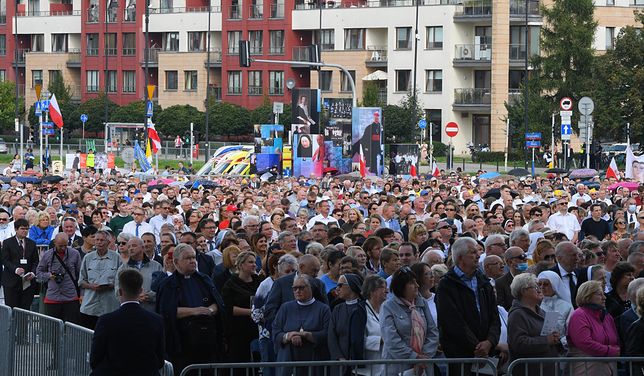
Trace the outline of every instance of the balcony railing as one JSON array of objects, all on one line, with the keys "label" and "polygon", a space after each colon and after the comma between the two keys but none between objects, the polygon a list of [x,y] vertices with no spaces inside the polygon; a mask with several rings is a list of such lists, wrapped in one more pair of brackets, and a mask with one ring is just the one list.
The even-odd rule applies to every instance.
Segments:
[{"label": "balcony railing", "polygon": [[81,62],[81,54],[79,49],[70,50],[68,53],[68,57],[67,62],[68,65],[76,65],[80,66]]},{"label": "balcony railing", "polygon": [[509,47],[509,60],[520,61],[525,61],[527,49],[525,44],[511,44]]},{"label": "balcony railing", "polygon": [[488,62],[491,60],[492,46],[491,44],[456,44],[455,47],[455,60],[476,61],[483,61]]},{"label": "balcony railing", "polygon": [[282,46],[271,46],[269,49],[269,54],[272,55],[283,55],[284,53],[284,47]]},{"label": "balcony railing", "polygon": [[108,56],[116,56],[117,54],[117,48],[105,48],[105,54]]},{"label": "balcony railing", "polygon": [[461,105],[490,105],[491,103],[490,88],[458,88],[454,90],[454,104]]},{"label": "balcony railing", "polygon": [[270,18],[273,19],[283,19],[284,17],[284,4],[272,4],[270,7]]},{"label": "balcony railing", "polygon": [[221,49],[217,48],[215,49],[211,49],[210,54],[210,62],[211,64],[216,63],[221,63],[222,61],[222,53]]},{"label": "balcony railing", "polygon": [[508,94],[508,104],[513,105],[517,104],[519,101],[521,97],[522,93],[521,89],[509,89]]},{"label": "balcony railing", "polygon": [[471,0],[463,3],[455,12],[455,16],[470,16],[475,17],[486,16],[490,16],[492,13],[492,4],[491,0]]},{"label": "balcony railing", "polygon": [[[182,13],[202,13],[208,12],[208,6],[202,7],[182,7],[160,8],[149,8],[150,14],[159,14]],[[211,6],[211,13],[221,13],[221,7],[219,6]]]},{"label": "balcony railing", "polygon": [[262,19],[263,17],[263,5],[251,5],[249,11],[249,18],[252,19]]},{"label": "balcony railing", "polygon": [[97,85],[88,85],[90,84],[86,85],[86,91],[89,93],[98,92],[99,90],[99,86]]},{"label": "balcony railing", "polygon": [[531,16],[539,15],[539,7],[540,5],[538,1],[530,0],[510,0],[510,15],[525,15],[526,11],[526,1],[527,3],[528,11],[528,15],[533,15]]},{"label": "balcony railing", "polygon": [[26,59],[26,55],[29,51],[30,53],[30,49],[17,49],[15,52],[14,61],[15,63],[20,64],[24,64]]},{"label": "balcony railing", "polygon": [[387,54],[387,46],[377,46],[369,45],[371,46],[367,46],[367,49],[370,53],[371,54],[367,57],[366,62],[387,62],[388,59]]},{"label": "balcony railing", "polygon": [[242,91],[241,86],[228,86],[228,90],[227,90],[229,95],[241,95]]},{"label": "balcony railing", "polygon": [[98,56],[98,48],[88,47],[86,50],[86,55],[89,56]]},{"label": "balcony railing", "polygon": [[260,86],[249,86],[248,89],[248,94],[251,95],[262,95],[262,87]]},{"label": "balcony railing", "polygon": [[136,48],[132,48],[124,47],[122,50],[123,57],[124,56],[134,56],[136,53]]},{"label": "balcony railing", "polygon": [[[416,5],[416,0],[353,0],[349,1],[331,0],[323,0],[321,6],[324,8],[354,8],[377,7],[410,7]],[[435,5],[451,5],[462,4],[463,0],[418,0],[418,5],[424,6]],[[319,9],[318,1],[298,1],[295,5],[295,9],[300,10],[315,9]]]},{"label": "balcony railing", "polygon": [[114,23],[118,22],[118,9],[115,7],[109,7],[107,11],[107,22],[110,23]]},{"label": "balcony railing", "polygon": [[228,19],[231,20],[239,20],[242,18],[242,14],[241,7],[237,5],[232,5],[229,9],[228,15]]},{"label": "balcony railing", "polygon": [[146,60],[149,63],[158,63],[159,51],[162,49],[158,48],[152,48],[148,49],[148,54],[146,59],[145,53],[145,49],[144,52],[144,58],[143,62],[144,64]]},{"label": "balcony railing", "polygon": [[80,10],[61,10],[57,11],[35,11],[19,12],[17,13],[19,17],[40,17],[63,16],[80,16],[81,12]]},{"label": "balcony railing", "polygon": [[292,48],[292,60],[294,61],[309,62],[311,61],[310,56],[310,52],[311,52],[310,48],[307,47],[309,46],[298,46]]}]

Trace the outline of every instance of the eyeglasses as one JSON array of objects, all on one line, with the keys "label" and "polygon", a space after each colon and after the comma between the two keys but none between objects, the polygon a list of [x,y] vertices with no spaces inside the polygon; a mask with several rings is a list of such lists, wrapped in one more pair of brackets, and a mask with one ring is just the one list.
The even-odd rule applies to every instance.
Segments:
[{"label": "eyeglasses", "polygon": [[447,208],[444,210],[449,211],[455,211],[455,209],[453,208]]},{"label": "eyeglasses", "polygon": [[541,291],[541,287],[537,285],[532,286],[526,287],[526,289],[535,289],[536,293],[537,292]]},{"label": "eyeglasses", "polygon": [[74,209],[68,209],[66,212],[66,213],[71,214],[78,214],[78,210]]},{"label": "eyeglasses", "polygon": [[619,225],[623,225],[626,223],[622,221],[618,221],[618,222],[615,223]]},{"label": "eyeglasses", "polygon": [[568,205],[568,202],[560,202],[559,205]]},{"label": "eyeglasses", "polygon": [[133,215],[138,216],[142,216],[146,214],[142,213],[133,213]]},{"label": "eyeglasses", "polygon": [[292,288],[293,291],[301,291],[305,290],[307,286],[303,285],[298,285],[300,286],[293,285]]}]

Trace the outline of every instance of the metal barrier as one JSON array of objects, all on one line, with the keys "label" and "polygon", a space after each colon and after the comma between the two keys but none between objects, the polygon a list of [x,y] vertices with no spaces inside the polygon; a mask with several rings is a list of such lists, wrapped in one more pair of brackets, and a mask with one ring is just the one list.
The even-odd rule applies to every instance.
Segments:
[{"label": "metal barrier", "polygon": [[555,376],[564,375],[585,375],[589,376],[600,375],[611,375],[610,371],[606,372],[599,369],[597,366],[611,366],[615,376],[619,364],[622,371],[620,375],[638,376],[644,374],[644,357],[560,357],[558,358],[523,358],[512,361],[508,367],[507,375]]},{"label": "metal barrier", "polygon": [[12,312],[10,307],[4,305],[0,305],[0,364],[4,364],[6,366],[0,366],[0,376],[8,376],[12,374],[9,365],[12,361],[12,348],[13,344],[12,327]]},{"label": "metal barrier", "polygon": [[402,375],[405,370],[410,369],[415,365],[421,365],[431,368],[435,366],[446,366],[446,373],[441,374],[448,376],[493,375],[497,375],[497,368],[491,360],[484,358],[436,358],[432,359],[379,360],[345,361],[311,361],[255,363],[227,363],[193,364],[181,370],[180,376],[225,375],[241,374],[248,375],[255,375],[259,369],[276,369],[278,375],[281,368],[292,369],[290,374],[298,376],[304,376],[344,374],[347,369],[351,369],[353,375],[371,375],[372,371],[376,373],[375,367],[381,367],[379,374],[390,376]]},{"label": "metal barrier", "polygon": [[9,368],[13,367],[11,374],[16,376],[23,375],[28,376],[45,374],[50,375],[62,375],[60,364],[62,353],[63,330],[64,324],[61,320],[37,313],[15,308],[13,312],[12,330],[14,335],[12,343],[13,347],[13,360],[8,363]]},{"label": "metal barrier", "polygon": [[164,366],[160,371],[160,376],[174,376],[174,371],[172,363],[166,360]]},{"label": "metal barrier", "polygon": [[64,375],[75,376],[73,375],[84,376],[91,373],[90,360],[90,355],[93,331],[75,324],[68,322],[64,324],[63,359],[61,363],[62,367],[62,371]]}]

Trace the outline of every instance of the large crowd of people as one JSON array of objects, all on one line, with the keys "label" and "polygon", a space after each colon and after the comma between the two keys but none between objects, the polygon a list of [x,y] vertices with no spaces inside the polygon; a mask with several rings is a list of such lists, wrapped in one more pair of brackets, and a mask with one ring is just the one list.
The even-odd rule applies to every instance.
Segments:
[{"label": "large crowd of people", "polygon": [[[139,351],[127,337],[142,335],[144,327],[163,331],[161,347],[145,351],[152,373],[162,358],[172,362],[177,375],[187,364],[220,362],[468,358],[490,358],[502,373],[512,360],[520,358],[644,356],[644,233],[643,184],[632,190],[632,182],[611,190],[614,179],[580,181],[560,176],[485,179],[452,173],[409,180],[393,178],[342,179],[328,176],[323,179],[291,178],[263,181],[258,178],[219,178],[195,184],[166,180],[154,186],[136,177],[72,172],[65,178],[34,184],[10,180],[0,192],[0,234],[4,304],[30,310],[36,299],[43,313],[96,330],[91,364],[97,374],[128,374],[126,361],[110,362],[109,351]],[[461,374],[460,364],[430,366],[420,363],[407,366],[377,365],[350,370],[338,366],[332,372],[345,375]],[[572,374],[616,374],[621,362],[574,362]],[[535,363],[521,369],[521,374],[554,373],[557,363]],[[263,370],[266,375],[304,374],[308,371],[280,367]],[[145,324],[117,328],[109,320],[126,319],[130,315]],[[134,302],[147,313],[127,307]],[[642,364],[633,365],[643,375]]]}]

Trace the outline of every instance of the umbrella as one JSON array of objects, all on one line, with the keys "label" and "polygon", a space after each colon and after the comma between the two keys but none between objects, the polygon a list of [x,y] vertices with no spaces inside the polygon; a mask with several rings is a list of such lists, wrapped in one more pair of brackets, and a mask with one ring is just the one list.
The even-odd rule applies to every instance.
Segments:
[{"label": "umbrella", "polygon": [[600,187],[600,186],[599,182],[589,180],[581,182],[581,184],[583,184],[589,188],[590,189],[599,189]]},{"label": "umbrella", "polygon": [[41,182],[41,180],[35,177],[31,176],[16,176],[15,178],[17,182],[22,183],[27,183],[40,184]]},{"label": "umbrella", "polygon": [[489,172],[482,174],[477,178],[482,179],[492,179],[501,176],[501,174],[497,172]]},{"label": "umbrella", "polygon": [[362,178],[359,171],[355,171],[350,173],[338,175],[337,178],[341,181],[345,180],[354,181],[358,181],[362,180]]},{"label": "umbrella", "polygon": [[42,178],[43,183],[44,182],[57,183],[63,180],[64,180],[64,178],[60,176],[56,175],[49,175]]},{"label": "umbrella", "polygon": [[181,186],[185,184],[185,181],[175,181],[169,184],[167,185],[172,186]]},{"label": "umbrella", "polygon": [[[501,196],[500,192],[500,188],[491,188],[486,194],[483,198],[493,197],[497,199],[499,199]],[[511,191],[510,193],[513,198],[518,196],[518,193]]]},{"label": "umbrella", "polygon": [[572,179],[578,179],[591,178],[597,175],[598,175],[598,171],[594,169],[576,169],[571,172],[569,176]]},{"label": "umbrella", "polygon": [[185,184],[185,187],[189,188],[202,186],[205,188],[212,188],[219,187],[219,186],[216,182],[209,180],[196,180],[193,182],[189,182]]},{"label": "umbrella", "polygon": [[531,173],[527,170],[523,168],[516,168],[511,170],[506,174],[517,177],[530,175]]},{"label": "umbrella", "polygon": [[0,182],[6,183],[10,183],[11,179],[10,177],[4,176],[0,176]]},{"label": "umbrella", "polygon": [[636,182],[622,181],[623,182],[619,182],[615,183],[608,187],[610,190],[614,190],[620,187],[628,188],[630,190],[635,190],[639,188],[640,183]]},{"label": "umbrella", "polygon": [[148,183],[149,186],[158,185],[167,185],[175,181],[174,179],[164,178],[158,178],[160,179],[156,179],[149,182]]},{"label": "umbrella", "polygon": [[549,168],[544,171],[545,173],[560,174],[564,174],[569,172],[568,170],[561,168]]},{"label": "umbrella", "polygon": [[151,190],[156,189],[160,191],[165,187],[168,185],[164,184],[156,184],[154,185],[148,185],[148,190]]}]

